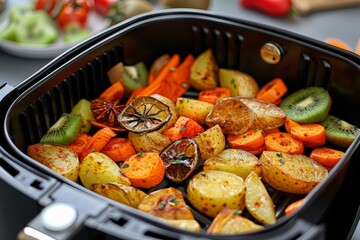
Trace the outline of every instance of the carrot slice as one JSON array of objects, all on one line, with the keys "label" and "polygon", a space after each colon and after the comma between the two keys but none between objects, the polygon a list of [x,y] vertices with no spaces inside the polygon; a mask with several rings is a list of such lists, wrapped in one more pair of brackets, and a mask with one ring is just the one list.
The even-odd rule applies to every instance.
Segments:
[{"label": "carrot slice", "polygon": [[200,91],[198,96],[198,100],[204,101],[213,104],[215,104],[217,100],[218,99],[231,96],[231,92],[229,88],[225,87],[216,87],[218,88],[209,89],[205,89]]},{"label": "carrot slice", "polygon": [[74,151],[80,158],[80,156],[87,142],[91,137],[91,135],[84,133],[79,133],[74,140],[67,145],[67,147]]},{"label": "carrot slice", "polygon": [[304,144],[305,147],[314,148],[325,144],[326,140],[326,134],[325,127],[320,124],[316,123],[312,124],[302,124],[291,128],[290,133],[294,138],[301,140]]},{"label": "carrot slice", "polygon": [[263,144],[264,146],[264,138],[263,134],[261,130],[248,129],[247,131],[241,134],[233,135],[228,135],[227,140],[228,144],[233,148],[245,150],[254,150],[259,149]]},{"label": "carrot slice", "polygon": [[341,40],[336,38],[329,38],[325,40],[325,42],[331,45],[345,50],[352,51],[352,49],[348,44]]},{"label": "carrot slice", "polygon": [[256,96],[256,98],[265,101],[275,104],[277,104],[281,101],[281,97],[286,93],[288,89],[284,82],[281,78],[274,78],[263,86],[259,91]]},{"label": "carrot slice", "polygon": [[115,103],[120,102],[120,101],[124,95],[124,88],[121,82],[120,83],[119,81],[112,84],[100,94],[99,98],[102,99],[107,100],[112,103]]},{"label": "carrot slice", "polygon": [[300,125],[300,124],[291,119],[287,117],[284,124],[286,132],[290,133],[291,132],[291,128],[294,126],[296,126]]},{"label": "carrot slice", "polygon": [[180,129],[176,127],[170,127],[170,128],[164,131],[163,134],[168,137],[171,141],[171,142],[175,142],[174,141],[181,138],[182,136],[180,132]]},{"label": "carrot slice", "polygon": [[262,152],[266,150],[266,147],[264,143],[262,146],[257,149],[251,150],[246,150],[256,156],[262,155],[261,154]]},{"label": "carrot slice", "polygon": [[139,153],[134,155],[130,157],[124,161],[120,168],[124,173],[125,176],[129,178],[132,186],[142,188],[150,188],[155,186],[161,183],[164,178],[165,174],[165,167],[158,153],[154,152],[145,152],[143,153]]},{"label": "carrot slice", "polygon": [[195,121],[190,118],[184,116],[180,116],[175,123],[174,126],[166,130],[163,134],[167,136],[173,141],[174,141],[182,137],[188,137],[193,138],[200,133],[204,132],[204,128],[199,124]]},{"label": "carrot slice", "polygon": [[99,129],[87,142],[83,149],[83,150],[80,156],[80,163],[90,152],[95,151],[100,152],[109,140],[113,137],[117,135],[115,132],[108,127],[104,127],[104,128]]},{"label": "carrot slice", "polygon": [[144,87],[140,87],[136,89],[129,95],[131,96],[129,96],[127,101],[126,104],[127,105],[134,99],[138,96],[140,96],[139,93],[140,92],[144,90],[146,88]]},{"label": "carrot slice", "polygon": [[126,160],[129,157],[135,154],[137,154],[136,153],[135,149],[130,140],[126,138],[117,137],[115,138],[111,138],[102,149],[101,152],[102,152],[111,158],[113,161],[118,162]]},{"label": "carrot slice", "polygon": [[316,161],[322,165],[326,167],[331,167],[331,168],[335,166],[343,156],[345,152],[328,147],[320,147],[312,150],[309,157]]},{"label": "carrot slice", "polygon": [[148,96],[155,93],[159,93],[159,88],[160,90],[165,81],[166,83],[166,78],[170,72],[177,68],[180,63],[180,55],[178,54],[173,54],[169,60],[156,77],[156,79],[154,80],[147,86],[140,91],[133,95],[132,97],[144,96]]},{"label": "carrot slice", "polygon": [[303,198],[301,199],[300,199],[288,205],[285,209],[285,213],[287,216],[291,214],[300,208],[302,204],[303,204],[305,199]]},{"label": "carrot slice", "polygon": [[276,132],[280,132],[279,128],[274,128],[270,129],[262,130],[263,132],[263,136],[265,137],[269,134]]},{"label": "carrot slice", "polygon": [[265,138],[265,142],[266,150],[272,151],[276,151],[293,154],[303,154],[304,152],[304,146],[303,142],[294,138],[291,134],[282,132],[274,132],[276,133],[271,133],[266,136]]}]

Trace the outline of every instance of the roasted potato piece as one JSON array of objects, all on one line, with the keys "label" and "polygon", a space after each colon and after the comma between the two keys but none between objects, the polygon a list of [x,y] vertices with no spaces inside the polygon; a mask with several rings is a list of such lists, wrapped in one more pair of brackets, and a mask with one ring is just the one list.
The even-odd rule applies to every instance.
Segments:
[{"label": "roasted potato piece", "polygon": [[274,188],[284,192],[299,194],[307,194],[318,184],[327,177],[328,173],[327,169],[309,157],[299,154],[292,154],[270,151],[265,151],[260,155],[260,160],[262,168],[262,177],[265,182]]},{"label": "roasted potato piece", "polygon": [[49,144],[45,144],[39,143],[28,146],[27,151],[28,156],[46,166],[52,170],[65,177],[75,182],[77,182],[79,175],[79,160],[78,156],[75,152],[64,146]]},{"label": "roasted potato piece", "polygon": [[254,78],[250,75],[246,73],[239,71],[240,70],[228,69],[220,68],[219,71],[219,78],[220,86],[229,88],[231,93],[231,96],[254,97],[255,97],[259,90],[259,88],[258,84]]},{"label": "roasted potato piece", "polygon": [[224,150],[226,142],[225,136],[224,135],[219,125],[216,125],[210,128],[196,136],[194,139],[197,143],[201,154],[201,158],[203,161],[217,155],[219,153]]},{"label": "roasted potato piece", "polygon": [[219,85],[218,74],[218,66],[211,49],[207,49],[197,57],[192,65],[190,72],[190,84],[194,89],[201,90],[205,89],[214,88],[218,86]]},{"label": "roasted potato piece", "polygon": [[256,113],[238,98],[232,97],[228,97],[217,101],[213,108],[206,117],[205,122],[210,127],[214,126],[218,124],[222,130],[226,134],[230,134],[234,135],[236,134],[240,134],[248,130],[253,123],[256,117]]},{"label": "roasted potato piece", "polygon": [[160,153],[165,147],[171,143],[171,139],[157,131],[156,131],[144,134],[140,134],[131,132],[128,133],[128,139],[130,140],[134,147],[137,152],[155,152]]},{"label": "roasted potato piece", "polygon": [[224,206],[234,209],[243,210],[245,206],[245,189],[244,180],[239,176],[233,173],[223,171],[209,170],[205,170],[198,173],[190,179],[187,188],[187,193],[189,201],[194,207],[207,216],[214,217],[219,213]]},{"label": "roasted potato piece", "polygon": [[99,152],[91,152],[84,158],[80,164],[79,176],[82,183],[85,187],[89,189],[92,184],[98,183],[102,183],[115,182],[126,185],[130,185],[131,183],[129,179],[121,173],[119,166],[109,157],[103,153]]},{"label": "roasted potato piece", "polygon": [[260,100],[255,98],[237,97],[238,98],[247,106],[251,109],[256,113],[256,117],[254,121],[250,127],[252,129],[257,129],[266,130],[276,128],[281,126],[285,123],[286,117],[286,115],[284,111],[276,105],[270,103],[265,101]]},{"label": "roasted potato piece", "polygon": [[106,183],[98,183],[92,184],[89,189],[97,193],[113,200],[129,206],[135,208],[137,208],[139,204],[142,200],[147,194],[140,190],[134,187],[117,183],[115,182],[110,182]]},{"label": "roasted potato piece", "polygon": [[207,159],[204,164],[203,167],[204,170],[219,170],[234,173],[244,179],[253,171],[257,173],[261,177],[261,164],[259,159],[254,155],[244,150],[238,149],[227,148],[214,157]]},{"label": "roasted potato piece", "polygon": [[171,225],[179,228],[193,232],[199,232],[201,229],[201,227],[197,220],[189,220],[175,219],[177,220],[171,219],[162,219],[162,220]]},{"label": "roasted potato piece", "polygon": [[258,221],[263,224],[274,224],[276,221],[275,207],[269,194],[263,183],[257,174],[253,170],[245,180],[245,186],[246,190],[245,199],[245,205],[250,214]]},{"label": "roasted potato piece", "polygon": [[181,191],[175,188],[169,187],[170,188],[165,188],[152,192],[144,198],[138,206],[138,209],[142,211],[150,214],[164,219],[177,220],[194,220],[194,216],[188,207],[185,202]]},{"label": "roasted potato piece", "polygon": [[242,211],[231,209],[225,206],[216,216],[207,230],[207,234],[236,234],[247,233],[262,230],[264,227],[255,223],[248,219],[240,215]]},{"label": "roasted potato piece", "polygon": [[213,104],[198,100],[180,97],[181,98],[178,98],[175,104],[176,105],[176,109],[179,114],[179,115],[184,116],[190,118],[195,121],[201,125],[205,125],[205,119],[208,114],[213,108]]},{"label": "roasted potato piece", "polygon": [[171,114],[172,114],[170,119],[163,127],[158,130],[157,131],[161,133],[165,131],[167,129],[173,126],[179,117],[179,115],[176,109],[176,106],[174,102],[173,102],[168,98],[159,94],[153,94],[150,96],[160,101],[169,106]]}]

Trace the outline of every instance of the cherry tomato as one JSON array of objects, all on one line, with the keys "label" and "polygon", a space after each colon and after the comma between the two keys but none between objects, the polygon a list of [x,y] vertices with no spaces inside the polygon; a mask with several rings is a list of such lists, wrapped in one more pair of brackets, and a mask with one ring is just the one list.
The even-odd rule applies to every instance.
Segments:
[{"label": "cherry tomato", "polygon": [[250,9],[258,10],[259,11],[272,16],[280,17],[287,16],[291,10],[292,4],[291,0],[239,0],[240,4],[244,7]]},{"label": "cherry tomato", "polygon": [[106,16],[108,15],[111,5],[115,4],[118,1],[116,0],[94,0],[94,9],[100,13],[101,15]]},{"label": "cherry tomato", "polygon": [[51,13],[57,3],[57,0],[36,0],[34,3],[34,8],[37,10],[44,10],[49,14]]},{"label": "cherry tomato", "polygon": [[88,15],[92,7],[91,1],[87,0],[69,0],[65,2],[64,3],[64,4],[56,18],[56,21],[60,29],[65,29],[66,26],[70,24],[77,24],[81,27],[86,27],[86,26]]}]

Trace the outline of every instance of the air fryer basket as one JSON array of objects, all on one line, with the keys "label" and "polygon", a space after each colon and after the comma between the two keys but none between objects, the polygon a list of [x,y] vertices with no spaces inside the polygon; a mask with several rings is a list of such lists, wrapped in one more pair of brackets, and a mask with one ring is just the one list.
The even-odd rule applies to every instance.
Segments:
[{"label": "air fryer basket", "polygon": [[[159,56],[166,53],[178,53],[183,57],[190,52],[196,56],[208,48],[212,49],[220,67],[238,69],[252,75],[258,82],[260,86],[275,77],[280,77],[286,81],[290,92],[309,86],[321,86],[329,90],[333,100],[331,113],[360,127],[360,111],[346,111],[346,106],[358,106],[360,102],[360,59],[354,54],[329,46],[318,41],[277,29],[249,22],[213,14],[204,11],[179,9],[158,11],[136,17],[116,25],[76,46],[58,57],[14,89],[6,86],[2,88],[1,112],[3,128],[1,132],[3,141],[1,151],[1,169],[5,180],[11,183],[11,187],[20,191],[29,198],[36,201],[30,215],[23,220],[28,225],[58,239],[78,239],[85,234],[87,239],[99,239],[112,236],[122,239],[156,238],[161,239],[239,239],[240,236],[217,236],[207,235],[205,231],[211,220],[194,209],[193,213],[203,228],[200,233],[191,233],[162,224],[158,219],[98,195],[58,175],[30,158],[26,154],[26,146],[37,142],[50,126],[65,112],[69,112],[74,104],[82,98],[94,99],[110,84],[107,78],[107,71],[120,61],[130,65],[142,60],[149,66]],[[323,224],[329,213],[329,207],[338,203],[337,194],[341,194],[358,180],[354,174],[359,167],[357,163],[359,136],[347,150],[344,157],[330,173],[327,179],[320,184],[306,197],[307,201],[302,209],[290,217],[284,216],[284,209],[291,202],[301,197],[284,193],[268,188],[276,207],[277,223],[259,232],[241,235],[243,239],[294,239],[301,236],[305,239],[322,239],[326,228],[330,227]],[[51,232],[43,227],[37,214],[41,209],[54,202],[64,202],[76,207],[79,213],[77,221],[65,232]],[[271,64],[264,61],[259,51],[267,43],[279,50],[280,62]],[[178,186],[165,180],[158,188],[173,186],[179,188],[187,196],[183,185]],[[341,212],[341,205],[330,211]],[[359,201],[354,197],[348,201]]]}]

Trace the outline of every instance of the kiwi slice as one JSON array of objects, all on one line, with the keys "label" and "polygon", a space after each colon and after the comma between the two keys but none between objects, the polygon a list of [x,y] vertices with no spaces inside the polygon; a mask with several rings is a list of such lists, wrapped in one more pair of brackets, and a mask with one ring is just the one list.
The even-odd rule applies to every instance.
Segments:
[{"label": "kiwi slice", "polygon": [[124,66],[124,71],[123,82],[125,90],[125,96],[129,96],[131,92],[140,87],[146,86],[147,84],[148,74],[148,70],[144,62],[139,62],[133,65],[128,65]]},{"label": "kiwi slice", "polygon": [[285,97],[279,106],[286,114],[289,118],[297,122],[302,124],[311,123],[316,123],[324,120],[328,113],[330,109],[331,105],[331,98],[327,90],[321,87],[313,86],[311,87],[303,88]]},{"label": "kiwi slice", "polygon": [[54,144],[61,145],[66,145],[75,139],[82,125],[82,119],[80,115],[69,114],[67,113],[63,113],[60,117],[48,130],[43,136],[40,140],[40,143]]},{"label": "kiwi slice", "polygon": [[88,133],[91,129],[92,126],[90,122],[95,120],[93,113],[91,109],[91,102],[88,100],[84,99],[80,99],[73,107],[70,113],[75,115],[77,114],[81,116],[82,118],[82,125],[80,129],[79,128],[79,132],[84,133]]},{"label": "kiwi slice", "polygon": [[339,118],[329,114],[326,117],[320,124],[324,126],[326,131],[326,137],[327,141],[332,143],[338,146],[346,148],[349,147],[356,137],[360,132],[360,129],[354,125],[351,124]]}]

